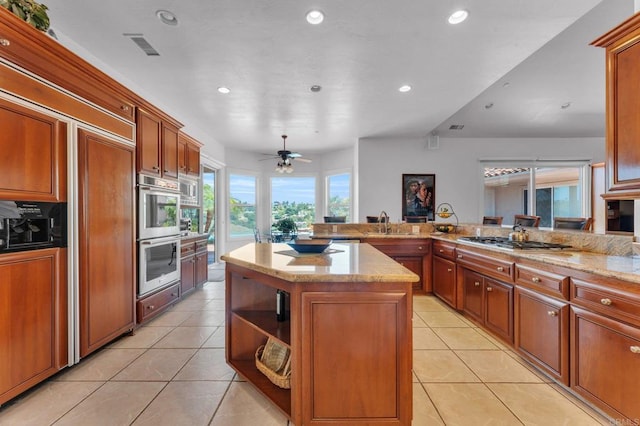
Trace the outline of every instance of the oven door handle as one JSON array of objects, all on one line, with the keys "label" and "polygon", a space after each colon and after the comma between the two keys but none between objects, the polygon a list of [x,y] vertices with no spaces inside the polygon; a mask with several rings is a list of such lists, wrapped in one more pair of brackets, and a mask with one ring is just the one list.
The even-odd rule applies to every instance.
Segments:
[{"label": "oven door handle", "polygon": [[142,245],[153,245],[164,244],[168,242],[172,242],[179,243],[180,241],[180,235],[178,234],[174,236],[156,238],[150,239],[141,240],[138,242]]}]

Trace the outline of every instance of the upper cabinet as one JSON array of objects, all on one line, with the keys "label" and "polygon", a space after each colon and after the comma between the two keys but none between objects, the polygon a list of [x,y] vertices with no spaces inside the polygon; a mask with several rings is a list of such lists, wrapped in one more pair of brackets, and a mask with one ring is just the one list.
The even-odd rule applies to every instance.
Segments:
[{"label": "upper cabinet", "polygon": [[178,169],[180,174],[186,174],[188,175],[199,176],[200,172],[200,151],[201,143],[200,143],[191,137],[181,132],[178,134]]},{"label": "upper cabinet", "polygon": [[66,201],[66,150],[67,132],[66,123],[26,107],[0,99],[0,121],[2,125],[0,135],[0,162],[2,169],[0,176],[0,198],[6,199],[30,201]]},{"label": "upper cabinet", "polygon": [[606,133],[607,161],[606,165],[607,191],[604,198],[640,198],[640,78],[640,14],[637,14],[590,44],[606,48]]},{"label": "upper cabinet", "polygon": [[164,120],[157,115],[142,108],[137,108],[136,114],[137,134],[137,166],[138,172],[154,176],[159,176],[178,179],[178,132],[179,126],[168,120]]}]

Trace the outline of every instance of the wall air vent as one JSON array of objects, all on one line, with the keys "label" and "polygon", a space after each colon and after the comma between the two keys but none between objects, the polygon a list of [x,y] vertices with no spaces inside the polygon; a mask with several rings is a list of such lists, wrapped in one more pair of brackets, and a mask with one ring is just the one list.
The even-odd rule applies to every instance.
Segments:
[{"label": "wall air vent", "polygon": [[454,125],[450,125],[449,130],[462,130],[464,127],[464,125],[460,124],[452,124]]},{"label": "wall air vent", "polygon": [[133,34],[125,33],[124,36],[129,38],[141,49],[142,49],[147,56],[159,56],[159,54],[149,43],[143,36],[143,34]]}]

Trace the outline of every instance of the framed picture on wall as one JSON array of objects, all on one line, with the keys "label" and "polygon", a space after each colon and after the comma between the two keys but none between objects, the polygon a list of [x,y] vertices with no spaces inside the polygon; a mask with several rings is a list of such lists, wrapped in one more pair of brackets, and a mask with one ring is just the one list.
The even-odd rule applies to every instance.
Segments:
[{"label": "framed picture on wall", "polygon": [[419,222],[434,221],[435,191],[435,174],[402,174],[402,198],[403,202],[402,209],[402,217],[407,222]]}]

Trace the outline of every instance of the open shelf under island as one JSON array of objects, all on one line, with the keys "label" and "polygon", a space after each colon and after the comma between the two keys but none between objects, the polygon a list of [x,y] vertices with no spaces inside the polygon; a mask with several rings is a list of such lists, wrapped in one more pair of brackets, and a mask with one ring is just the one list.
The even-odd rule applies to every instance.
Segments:
[{"label": "open shelf under island", "polygon": [[[287,244],[248,244],[221,257],[226,263],[226,360],[233,368],[288,416],[296,426],[329,424],[410,425],[412,415],[412,285],[419,277],[368,244],[345,244],[331,244],[330,254],[302,255],[295,253]],[[273,384],[255,367],[255,351],[269,339],[275,339],[291,350],[291,389],[283,389]],[[276,290],[286,291],[286,321],[276,321]]]}]

